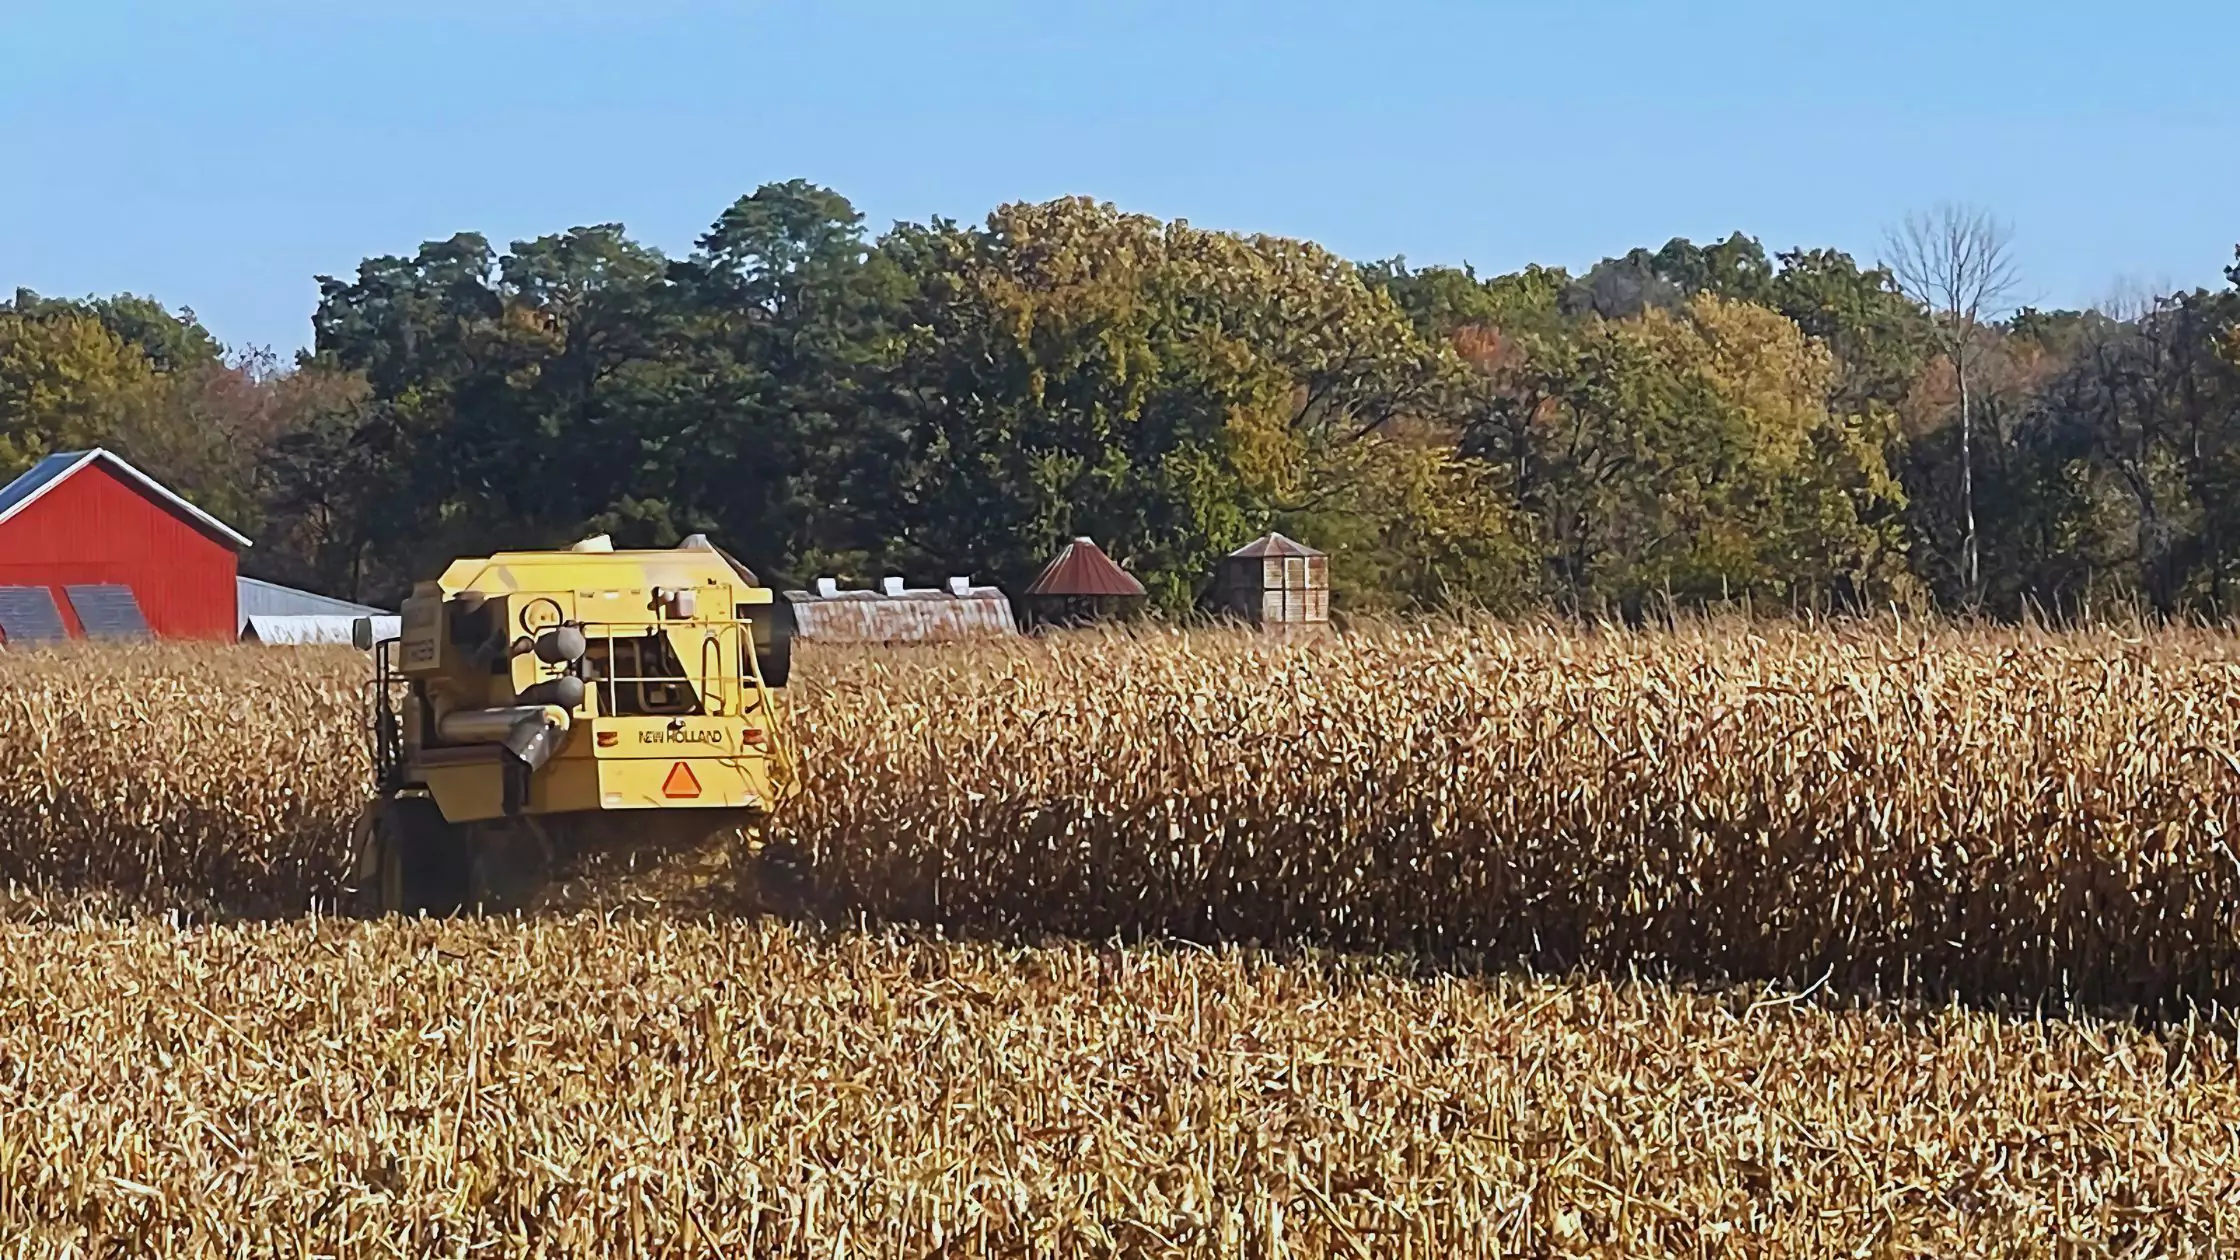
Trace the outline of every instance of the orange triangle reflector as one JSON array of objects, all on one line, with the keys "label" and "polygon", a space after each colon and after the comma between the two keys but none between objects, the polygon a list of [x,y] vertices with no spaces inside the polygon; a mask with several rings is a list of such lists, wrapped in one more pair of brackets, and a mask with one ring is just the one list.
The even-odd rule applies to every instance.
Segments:
[{"label": "orange triangle reflector", "polygon": [[681,761],[674,764],[663,785],[664,796],[671,798],[692,798],[701,795],[701,786],[687,763]]}]

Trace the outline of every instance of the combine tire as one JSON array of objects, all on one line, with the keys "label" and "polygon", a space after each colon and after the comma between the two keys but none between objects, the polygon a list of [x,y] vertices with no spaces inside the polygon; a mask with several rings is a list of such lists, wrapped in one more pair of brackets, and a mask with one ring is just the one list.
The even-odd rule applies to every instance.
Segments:
[{"label": "combine tire", "polygon": [[483,913],[507,914],[529,908],[550,881],[554,858],[542,836],[527,826],[494,824],[476,827],[472,839],[466,893],[468,903]]},{"label": "combine tire", "polygon": [[373,915],[393,914],[443,916],[457,913],[468,900],[469,854],[455,828],[448,824],[432,800],[420,797],[391,797],[374,802],[361,826],[363,851],[358,868],[356,898],[361,911]]}]

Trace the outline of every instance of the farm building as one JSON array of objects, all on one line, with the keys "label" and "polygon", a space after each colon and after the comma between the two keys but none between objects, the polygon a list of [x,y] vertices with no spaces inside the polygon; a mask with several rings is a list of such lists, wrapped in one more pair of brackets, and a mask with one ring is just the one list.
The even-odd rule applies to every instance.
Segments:
[{"label": "farm building", "polygon": [[[240,637],[242,642],[274,646],[353,645],[354,625],[359,616],[339,615],[256,615],[245,617]],[[376,642],[398,638],[401,632],[401,617],[369,610],[361,615],[371,617]]]},{"label": "farm building", "polygon": [[1141,583],[1112,560],[1090,537],[1075,537],[1053,557],[1023,593],[1031,622],[1038,625],[1062,625],[1095,620],[1138,608],[1148,593]]},{"label": "farm building", "polygon": [[804,640],[834,642],[902,642],[943,641],[1010,636],[1017,632],[1010,604],[999,587],[973,585],[967,577],[951,577],[942,588],[909,589],[900,577],[887,577],[878,590],[842,590],[833,578],[819,578],[814,591],[788,590],[783,595],[794,620],[794,635]]},{"label": "farm building", "polygon": [[395,637],[397,617],[389,610],[343,600],[248,577],[236,579],[241,641],[268,644],[352,643],[352,623],[359,617],[374,617],[378,637]]},{"label": "farm building", "polygon": [[393,611],[298,589],[250,577],[239,577],[236,584],[239,614],[245,628],[251,617],[336,616],[346,618],[386,615]]},{"label": "farm building", "polygon": [[1227,555],[1218,567],[1214,601],[1216,607],[1266,631],[1308,635],[1326,626],[1329,619],[1328,561],[1324,553],[1273,531]]},{"label": "farm building", "polygon": [[0,642],[29,643],[71,638],[141,638],[233,640],[246,635],[252,618],[265,618],[259,642],[299,641],[318,633],[307,624],[289,629],[273,618],[342,617],[348,643],[348,619],[385,611],[238,575],[238,560],[250,540],[113,453],[100,449],[50,454],[0,490]]},{"label": "farm building", "polygon": [[0,490],[0,641],[21,642],[84,637],[156,637],[231,640],[237,635],[237,561],[249,540],[107,450],[92,450],[51,454]]}]

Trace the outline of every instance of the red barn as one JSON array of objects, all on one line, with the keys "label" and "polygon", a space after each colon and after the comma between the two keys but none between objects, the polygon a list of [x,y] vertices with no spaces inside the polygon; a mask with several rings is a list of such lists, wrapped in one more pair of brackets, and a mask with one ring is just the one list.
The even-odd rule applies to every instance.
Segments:
[{"label": "red barn", "polygon": [[106,450],[51,454],[0,491],[0,639],[21,642],[67,637],[129,637],[151,633],[162,638],[233,640],[237,634],[237,571],[239,555],[249,540]]}]

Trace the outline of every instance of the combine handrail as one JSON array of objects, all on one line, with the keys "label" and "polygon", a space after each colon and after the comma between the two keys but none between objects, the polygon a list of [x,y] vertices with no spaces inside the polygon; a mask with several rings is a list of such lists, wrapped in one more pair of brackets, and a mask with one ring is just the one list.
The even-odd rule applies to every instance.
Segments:
[{"label": "combine handrail", "polygon": [[[669,623],[648,619],[644,621],[606,621],[583,623],[588,637],[595,634],[607,644],[606,672],[594,685],[594,690],[603,685],[605,690],[600,716],[618,716],[620,684],[632,684],[640,687],[639,698],[644,701],[643,688],[646,683],[680,684],[694,688],[701,701],[701,708],[712,716],[722,716],[709,703],[711,697],[729,698],[709,685],[710,680],[705,671],[705,651],[702,660],[703,673],[697,681],[691,674],[624,673],[616,668],[618,654],[617,642],[636,643],[660,631],[665,639]],[[644,653],[633,650],[637,670],[644,670]],[[714,627],[700,627],[705,635],[712,639]]]}]

